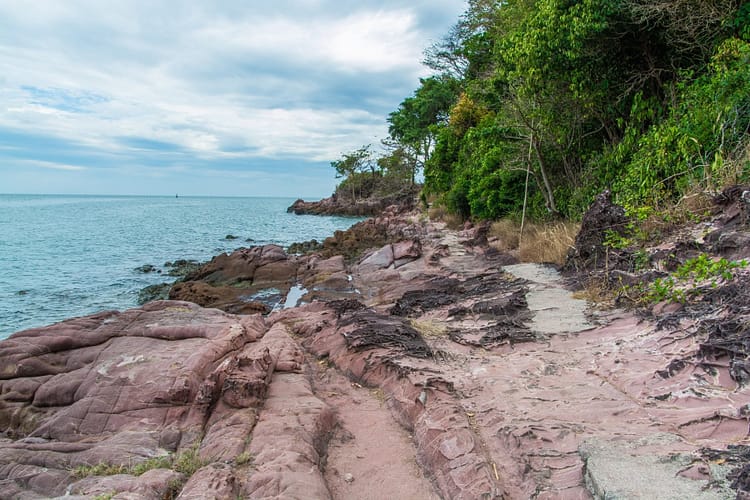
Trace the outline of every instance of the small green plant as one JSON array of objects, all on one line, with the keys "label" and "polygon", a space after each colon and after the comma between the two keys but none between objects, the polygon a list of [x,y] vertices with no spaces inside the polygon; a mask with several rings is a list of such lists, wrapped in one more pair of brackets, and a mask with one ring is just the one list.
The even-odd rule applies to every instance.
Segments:
[{"label": "small green plant", "polygon": [[633,265],[636,271],[643,270],[648,268],[650,263],[650,255],[646,250],[640,249],[633,254]]},{"label": "small green plant", "polygon": [[670,276],[666,278],[658,278],[646,289],[645,296],[645,301],[651,303],[657,303],[667,300],[673,302],[685,302],[687,297],[685,292],[682,288],[677,288],[677,281],[672,277]]},{"label": "small green plant", "polygon": [[248,465],[252,465],[254,458],[252,454],[248,451],[244,451],[235,458],[235,462],[237,466]]},{"label": "small green plant", "polygon": [[93,465],[82,465],[73,469],[73,475],[77,478],[83,478],[91,476],[106,476],[120,474],[127,474],[135,476],[139,476],[153,469],[171,469],[189,476],[205,464],[200,458],[197,445],[192,447],[177,454],[171,454],[154,457],[140,462],[127,465],[121,464],[114,464],[100,463]]},{"label": "small green plant", "polygon": [[91,476],[104,476],[122,474],[129,474],[129,467],[121,464],[115,464],[99,463],[94,465],[81,465],[74,468],[72,472],[75,477],[79,479]]},{"label": "small green plant", "polygon": [[712,286],[716,286],[716,281],[719,277],[727,281],[733,278],[733,270],[747,266],[748,262],[744,259],[740,261],[729,261],[724,258],[714,261],[704,253],[693,259],[690,259],[677,269],[674,275],[681,280],[691,280],[698,282],[710,279],[712,280]]},{"label": "small green plant", "polygon": [[168,454],[163,456],[155,457],[133,465],[127,473],[137,476],[139,476],[150,470],[157,469],[169,469],[171,465],[171,458]]},{"label": "small green plant", "polygon": [[206,462],[200,458],[200,456],[197,443],[189,449],[187,449],[180,453],[173,459],[171,468],[176,471],[184,474],[189,477],[206,464]]},{"label": "small green plant", "polygon": [[714,260],[704,253],[692,259],[689,259],[674,272],[666,278],[658,278],[646,287],[640,287],[639,294],[646,303],[654,303],[663,301],[684,302],[691,296],[697,294],[700,286],[709,280],[712,287],[717,287],[720,279],[726,281],[732,280],[734,276],[733,270],[746,267],[749,263],[745,260],[737,261],[729,261],[724,258]]},{"label": "small green plant", "polygon": [[603,243],[605,247],[612,249],[622,250],[632,245],[634,240],[623,235],[618,232],[609,229],[605,231],[605,238]]},{"label": "small green plant", "polygon": [[100,494],[95,496],[93,500],[111,500],[116,494],[116,492],[108,492],[110,493],[106,493]]}]

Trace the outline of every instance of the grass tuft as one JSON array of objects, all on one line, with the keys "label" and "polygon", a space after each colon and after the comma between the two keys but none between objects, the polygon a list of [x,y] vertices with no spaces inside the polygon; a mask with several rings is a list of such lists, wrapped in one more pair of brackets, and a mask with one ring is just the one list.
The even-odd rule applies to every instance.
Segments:
[{"label": "grass tuft", "polygon": [[448,329],[444,323],[434,320],[423,320],[411,319],[410,322],[411,326],[416,330],[424,337],[444,337],[447,333]]},{"label": "grass tuft", "polygon": [[105,476],[121,474],[127,474],[135,476],[139,476],[153,469],[170,469],[184,474],[189,477],[196,471],[206,463],[200,459],[198,451],[198,446],[196,445],[175,455],[171,454],[150,458],[146,460],[128,465],[118,464],[99,463],[94,465],[82,465],[74,468],[72,472],[75,477],[79,479],[91,476]]},{"label": "grass tuft", "polygon": [[580,224],[571,222],[556,222],[544,224],[531,224],[525,227],[519,245],[519,258],[525,262],[564,264],[569,250],[573,247],[576,236],[580,228]]}]

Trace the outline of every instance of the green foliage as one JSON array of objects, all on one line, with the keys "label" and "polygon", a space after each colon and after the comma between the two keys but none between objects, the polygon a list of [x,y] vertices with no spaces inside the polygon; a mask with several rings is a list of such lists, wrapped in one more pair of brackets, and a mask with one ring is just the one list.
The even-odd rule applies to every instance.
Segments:
[{"label": "green foliage", "polygon": [[750,3],[745,2],[738,10],[731,24],[736,31],[737,36],[746,41],[750,41]]},{"label": "green foliage", "polygon": [[603,244],[605,247],[613,249],[625,249],[633,244],[633,240],[630,238],[623,235],[619,232],[608,229],[605,232],[605,238]]},{"label": "green foliage", "polygon": [[121,474],[129,474],[130,468],[124,465],[101,463],[93,465],[81,465],[73,469],[73,475],[77,478],[82,478],[92,476],[103,476]]},{"label": "green foliage", "polygon": [[715,188],[725,180],[725,161],[747,133],[750,123],[750,45],[737,39],[729,39],[719,46],[707,72],[698,78],[677,85],[678,103],[670,109],[667,118],[649,127],[642,135],[637,135],[637,124],[633,124],[629,135],[635,140],[623,141],[615,150],[624,165],[624,177],[614,186],[621,202],[631,207],[647,204],[657,205],[663,199],[674,199],[690,187],[697,184],[705,188]]},{"label": "green foliage", "polygon": [[746,151],[750,121],[750,65],[748,47],[750,8],[746,2],[731,0],[653,2],[649,0],[470,0],[467,10],[445,39],[428,50],[426,63],[443,74],[421,81],[421,87],[390,116],[391,138],[424,161],[426,193],[441,195],[447,207],[464,217],[495,218],[522,210],[527,170],[529,174],[529,211],[534,214],[559,213],[572,217],[580,216],[597,193],[608,187],[633,212],[643,207],[658,208],[667,200],[674,200],[696,186],[711,190],[741,176],[748,159]]},{"label": "green foliage", "polygon": [[733,270],[744,267],[748,264],[746,260],[736,261],[728,261],[725,257],[715,261],[711,259],[705,254],[702,254],[697,257],[687,261],[675,271],[674,276],[681,281],[690,280],[694,282],[700,282],[710,279],[715,286],[717,279],[729,280],[733,279]]},{"label": "green foliage", "polygon": [[196,471],[205,464],[200,458],[197,445],[176,454],[171,454],[150,458],[146,460],[128,465],[118,464],[99,463],[94,465],[82,465],[73,469],[73,475],[77,478],[82,478],[92,476],[104,476],[122,474],[127,474],[135,476],[139,476],[153,469],[171,469],[184,474],[189,477]]},{"label": "green foliage", "polygon": [[179,453],[175,456],[172,456],[171,468],[176,471],[186,475],[188,477],[192,476],[195,472],[206,464],[200,457],[199,451],[199,447],[196,443],[196,445]]},{"label": "green foliage", "polygon": [[664,301],[679,302],[684,302],[690,297],[699,293],[700,288],[708,282],[713,287],[717,287],[719,280],[728,281],[733,279],[735,269],[747,267],[748,263],[746,260],[732,261],[722,258],[718,260],[713,260],[704,253],[694,258],[688,260],[673,273],[665,278],[658,278],[646,287],[642,287],[639,291],[643,301],[647,303],[655,303]]},{"label": "green foliage", "polygon": [[435,137],[441,125],[447,123],[449,110],[455,102],[458,95],[458,82],[453,78],[447,75],[441,75],[420,80],[421,86],[415,91],[414,96],[406,98],[399,106],[397,110],[391,113],[388,117],[390,137],[404,148],[410,150],[422,166],[428,159],[433,150]]},{"label": "green foliage", "polygon": [[238,466],[247,465],[252,465],[254,459],[253,455],[249,452],[245,451],[236,457],[235,462]]},{"label": "green foliage", "polygon": [[344,154],[341,159],[330,163],[336,170],[339,177],[344,177],[337,187],[335,195],[340,198],[356,201],[373,197],[383,198],[410,191],[415,183],[414,177],[416,169],[414,157],[403,147],[396,146],[387,154],[376,158],[369,145],[353,152]]}]

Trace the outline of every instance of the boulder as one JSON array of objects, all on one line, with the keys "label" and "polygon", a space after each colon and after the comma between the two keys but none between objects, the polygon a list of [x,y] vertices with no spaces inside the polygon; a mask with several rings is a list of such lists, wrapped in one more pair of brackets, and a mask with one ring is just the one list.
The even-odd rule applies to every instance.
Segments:
[{"label": "boulder", "polygon": [[613,233],[622,236],[626,236],[628,232],[628,226],[629,220],[626,215],[624,208],[613,203],[610,191],[606,190],[597,196],[595,200],[582,219],[581,228],[575,240],[574,247],[569,250],[564,270],[569,272],[595,269],[605,267],[607,259],[610,253],[604,244],[608,236]]},{"label": "boulder", "polygon": [[[253,374],[256,366],[248,361],[246,346],[255,346],[267,327],[260,316],[232,316],[215,309],[204,309],[188,302],[158,301],[124,312],[107,312],[17,333],[0,343],[0,431],[14,439],[0,441],[0,494],[5,498],[16,496],[22,491],[39,496],[59,496],[68,491],[81,496],[116,492],[128,492],[141,498],[162,498],[182,476],[173,470],[155,469],[134,478],[131,468],[150,459],[191,450],[206,431],[210,436],[214,424],[222,421],[220,400],[235,400],[233,385],[224,381],[241,380]],[[120,467],[124,474],[102,477],[82,473],[83,479],[70,473],[78,467],[89,467],[102,463]],[[224,445],[230,449],[237,440],[243,446],[247,434],[224,439]],[[7,490],[11,483],[18,491]],[[258,390],[261,398],[266,391]]]}]

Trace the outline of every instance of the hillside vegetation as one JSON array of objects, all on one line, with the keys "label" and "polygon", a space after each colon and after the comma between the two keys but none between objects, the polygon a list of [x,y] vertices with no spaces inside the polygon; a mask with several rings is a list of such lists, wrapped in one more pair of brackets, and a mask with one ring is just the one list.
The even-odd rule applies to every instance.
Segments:
[{"label": "hillside vegetation", "polygon": [[[445,37],[425,52],[425,64],[435,71],[389,115],[388,153],[367,165],[379,167],[339,173],[356,175],[339,189],[355,194],[365,177],[387,178],[392,171],[398,186],[424,172],[424,194],[463,218],[494,219],[526,213],[538,219],[553,217],[579,218],[596,194],[607,188],[630,213],[645,217],[696,191],[716,191],[722,186],[748,180],[750,156],[750,4],[736,0],[469,0],[468,8]],[[341,166],[353,157],[347,155],[333,166]]]}]

